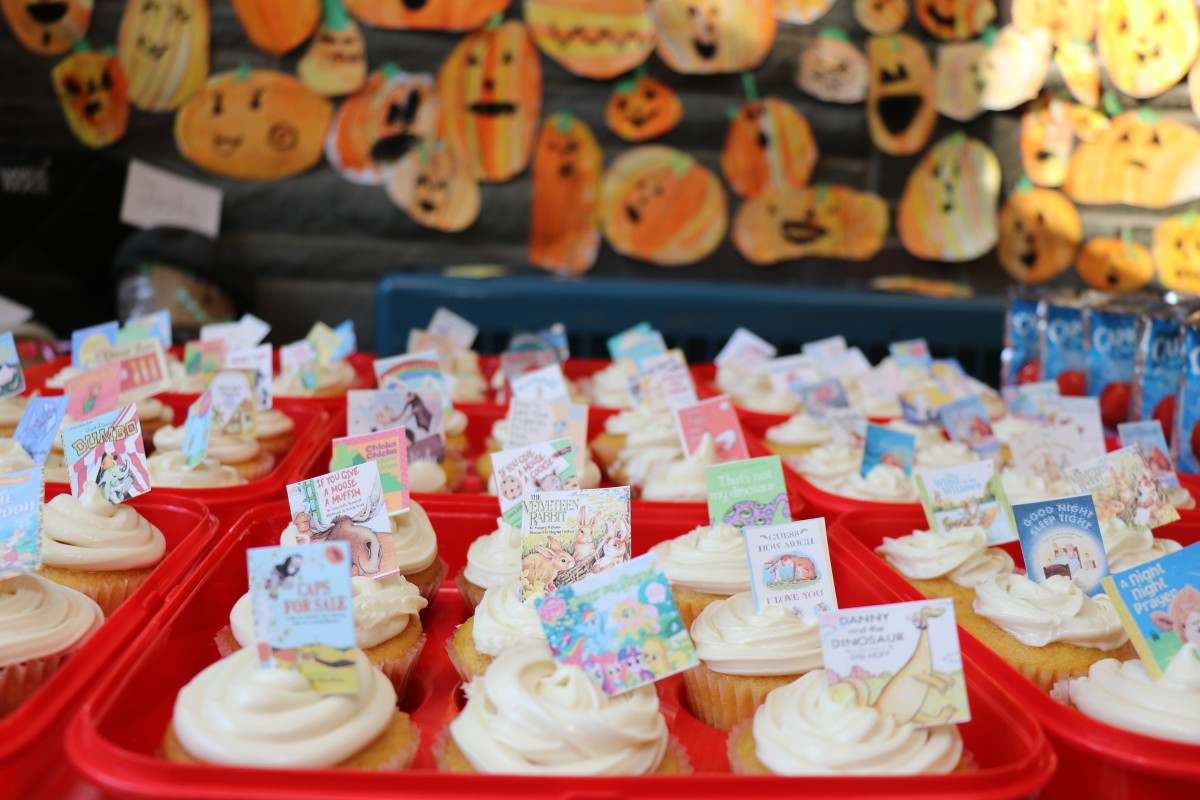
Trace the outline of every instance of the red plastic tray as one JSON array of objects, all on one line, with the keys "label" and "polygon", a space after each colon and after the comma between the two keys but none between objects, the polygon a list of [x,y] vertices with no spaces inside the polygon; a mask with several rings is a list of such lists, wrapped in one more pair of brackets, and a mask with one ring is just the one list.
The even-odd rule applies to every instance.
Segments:
[{"label": "red plastic tray", "polygon": [[[1059,770],[1043,796],[1047,798],[1091,798],[1095,800],[1119,800],[1123,798],[1200,797],[1200,747],[1151,738],[1110,726],[1058,703],[960,628],[963,640],[979,647],[979,663],[1003,681],[1014,699],[1031,711],[1045,729],[1060,759]],[[928,529],[923,512],[883,513],[876,511],[859,511],[842,516],[832,529],[831,538],[838,540],[858,563],[863,575],[872,575],[879,584],[907,598],[918,599],[923,595],[873,553],[884,537],[909,534],[913,529]],[[1200,540],[1200,521],[1179,522],[1160,528],[1157,533],[1187,546]],[[1023,566],[1019,545],[1012,543],[1003,546]]]},{"label": "red plastic tray", "polygon": [[[14,798],[27,796],[62,768],[64,723],[81,702],[83,694],[111,667],[129,641],[145,628],[151,616],[159,610],[167,593],[187,576],[211,547],[217,527],[217,519],[199,502],[153,492],[128,502],[163,532],[168,551],[151,575],[68,661],[66,665],[14,712],[0,719],[0,795]],[[64,491],[49,486],[45,494],[48,500]]]},{"label": "red plastic tray", "polygon": [[[168,763],[155,755],[179,688],[218,656],[212,637],[227,623],[227,611],[246,587],[244,548],[272,543],[289,518],[285,505],[276,504],[252,510],[237,523],[225,547],[211,553],[194,575],[164,605],[161,613],[111,675],[94,687],[68,732],[68,751],[77,770],[115,796],[137,798],[290,798],[429,796],[452,798],[500,797],[605,798],[724,798],[743,794],[747,779],[727,773],[725,734],[698,722],[681,702],[681,679],[664,681],[659,688],[669,726],[689,750],[697,775],[673,777],[592,779],[451,775],[434,772],[430,744],[459,708],[458,681],[443,645],[468,612],[448,582],[423,622],[430,636],[411,690],[401,705],[422,728],[422,743],[413,770],[395,776],[325,770],[277,771]],[[1007,695],[1007,688],[978,664],[969,647],[964,658],[975,719],[962,727],[966,745],[980,766],[979,771],[934,777],[866,778],[762,778],[755,783],[767,793],[803,793],[806,797],[851,798],[882,797],[993,798],[1033,796],[1052,774],[1055,759],[1035,721]],[[492,514],[430,512],[443,555],[450,563],[452,575],[461,567],[468,542],[494,528]],[[639,552],[685,531],[688,526],[662,520],[643,520],[635,515],[634,551]],[[844,606],[868,604],[895,599],[868,582],[843,578],[838,591]],[[854,575],[841,546],[831,549],[833,570],[844,576]]]}]

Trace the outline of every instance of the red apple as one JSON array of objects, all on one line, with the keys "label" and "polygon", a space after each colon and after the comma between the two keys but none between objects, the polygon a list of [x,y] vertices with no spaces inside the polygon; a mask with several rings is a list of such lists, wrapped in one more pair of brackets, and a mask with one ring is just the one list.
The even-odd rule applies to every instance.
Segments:
[{"label": "red apple", "polygon": [[1035,359],[1026,363],[1019,368],[1016,377],[1016,384],[1022,384],[1038,382],[1040,378],[1041,369],[1039,361]]},{"label": "red apple", "polygon": [[1060,395],[1065,396],[1073,396],[1080,397],[1086,395],[1086,379],[1083,373],[1077,370],[1066,370],[1058,375],[1056,379],[1059,389]]},{"label": "red apple", "polygon": [[1176,397],[1173,395],[1167,395],[1159,401],[1152,413],[1152,419],[1157,420],[1163,428],[1165,441],[1170,445],[1171,441],[1171,434],[1174,425],[1176,404]]},{"label": "red apple", "polygon": [[1107,429],[1115,429],[1119,423],[1128,421],[1131,398],[1131,388],[1128,382],[1115,382],[1105,386],[1100,395],[1099,401],[1103,425]]}]

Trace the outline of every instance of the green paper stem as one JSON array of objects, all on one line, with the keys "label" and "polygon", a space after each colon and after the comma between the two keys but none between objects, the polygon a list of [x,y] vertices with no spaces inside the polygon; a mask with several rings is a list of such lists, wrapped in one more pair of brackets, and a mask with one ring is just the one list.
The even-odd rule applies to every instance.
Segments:
[{"label": "green paper stem", "polygon": [[815,188],[816,205],[823,205],[828,196],[829,188],[827,184],[817,184]]},{"label": "green paper stem", "polygon": [[624,94],[634,91],[637,85],[637,81],[634,79],[626,79],[615,84],[614,88],[614,92],[618,94]]},{"label": "green paper stem", "polygon": [[946,136],[943,140],[946,144],[956,145],[966,141],[967,137],[965,132],[961,130],[955,130]]},{"label": "green paper stem", "polygon": [[743,90],[749,103],[757,102],[759,98],[757,83],[753,72],[742,72],[741,78]]},{"label": "green paper stem", "polygon": [[569,130],[572,118],[571,114],[567,112],[559,112],[555,118],[556,129],[561,133],[567,133]]},{"label": "green paper stem", "polygon": [[76,41],[72,47],[72,52],[77,54],[90,52],[92,49],[90,41],[85,37]]},{"label": "green paper stem", "polygon": [[1120,99],[1115,92],[1110,90],[1103,93],[1101,105],[1104,111],[1108,116],[1113,117],[1117,116],[1124,112],[1124,107]]},{"label": "green paper stem", "polygon": [[1131,258],[1135,255],[1133,245],[1133,237],[1132,230],[1128,228],[1123,228],[1120,233],[1120,238],[1123,244],[1126,255]]},{"label": "green paper stem", "polygon": [[994,46],[998,37],[998,28],[994,26],[989,26],[983,33],[981,39],[984,44],[989,48]]},{"label": "green paper stem", "polygon": [[101,52],[106,56],[110,58],[115,58],[117,51],[115,45],[110,44],[102,49]]},{"label": "green paper stem", "polygon": [[728,120],[732,121],[737,118],[739,113],[739,109],[735,107],[730,106],[726,106],[724,110],[725,115]]},{"label": "green paper stem", "polygon": [[678,151],[673,151],[667,158],[668,163],[678,176],[684,175],[690,168],[693,162],[692,157],[685,153]]},{"label": "green paper stem", "polygon": [[1196,209],[1190,209],[1182,212],[1178,215],[1181,223],[1186,227],[1195,227],[1198,220],[1200,220],[1200,212]]},{"label": "green paper stem", "polygon": [[323,26],[328,29],[336,31],[340,31],[346,29],[349,25],[351,20],[342,0],[323,0]]},{"label": "green paper stem", "polygon": [[394,62],[385,62],[379,69],[385,80],[389,82],[395,79],[400,71],[399,66]]},{"label": "green paper stem", "polygon": [[1030,178],[1026,175],[1022,175],[1017,182],[1014,191],[1018,193],[1025,193],[1031,190],[1034,185]]},{"label": "green paper stem", "polygon": [[1144,123],[1150,125],[1156,125],[1160,118],[1158,114],[1149,108],[1142,107],[1137,110],[1138,118]]},{"label": "green paper stem", "polygon": [[246,62],[241,62],[236,71],[236,81],[245,81],[249,79],[251,72],[251,66]]},{"label": "green paper stem", "polygon": [[848,43],[851,41],[847,32],[842,28],[835,26],[829,26],[821,29],[818,34],[818,38],[823,38]]},{"label": "green paper stem", "polygon": [[493,30],[499,27],[504,21],[504,12],[497,12],[490,17],[485,24],[485,29]]},{"label": "green paper stem", "polygon": [[647,62],[643,62],[633,69],[633,76],[635,79],[645,77],[649,75],[649,67]]}]

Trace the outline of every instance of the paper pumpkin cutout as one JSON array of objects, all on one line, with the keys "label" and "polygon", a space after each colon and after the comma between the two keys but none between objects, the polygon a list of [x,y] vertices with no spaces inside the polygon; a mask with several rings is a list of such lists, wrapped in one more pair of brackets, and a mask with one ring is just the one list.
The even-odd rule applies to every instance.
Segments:
[{"label": "paper pumpkin cutout", "polygon": [[978,41],[965,42],[938,45],[935,86],[935,107],[937,112],[951,119],[961,122],[971,121],[983,112],[982,99],[985,84],[983,76],[983,62],[987,52],[987,45]]},{"label": "paper pumpkin cutout", "polygon": [[1159,95],[1180,81],[1188,72],[1200,51],[1200,25],[1194,0],[1105,0],[1101,3],[1097,29],[1097,45],[1104,67],[1116,88],[1131,97],[1146,98]]},{"label": "paper pumpkin cutout", "polygon": [[1001,265],[1014,280],[1024,284],[1039,284],[1053,279],[1071,267],[1082,238],[1082,223],[1077,208],[1060,191],[1035,187],[1024,182],[1008,198],[999,214],[999,237],[996,256]]},{"label": "paper pumpkin cutout", "polygon": [[833,6],[836,0],[774,0],[774,13],[777,20],[798,25],[810,25],[824,16]]},{"label": "paper pumpkin cutout", "polygon": [[345,0],[345,4],[352,15],[368,26],[387,29],[466,31],[480,27],[494,15],[503,12],[509,7],[511,0]]},{"label": "paper pumpkin cutout", "polygon": [[686,74],[713,74],[749,71],[755,69],[765,58],[773,43],[777,26],[773,0],[653,0],[652,9],[658,31],[657,53],[665,64],[674,71]]},{"label": "paper pumpkin cutout", "polygon": [[918,258],[955,262],[971,260],[989,251],[997,241],[997,208],[1001,173],[998,160],[990,148],[982,142],[956,132],[936,143],[922,158],[909,175],[897,212],[897,228],[905,249]]},{"label": "paper pumpkin cutout", "polygon": [[481,191],[472,174],[468,158],[445,147],[422,144],[409,152],[397,163],[388,177],[386,191],[392,202],[407,213],[415,222],[425,227],[446,232],[458,232],[475,223],[481,209]]},{"label": "paper pumpkin cutout", "polygon": [[1081,103],[1094,108],[1100,102],[1100,68],[1090,43],[1074,40],[1058,43],[1053,58],[1072,96]]},{"label": "paper pumpkin cutout", "polygon": [[889,227],[888,205],[878,196],[835,185],[815,186],[770,190],[744,203],[735,216],[733,239],[736,249],[750,262],[763,265],[813,256],[859,261],[871,259],[882,249]]},{"label": "paper pumpkin cutout", "polygon": [[1200,294],[1200,216],[1193,210],[1163,219],[1153,231],[1152,253],[1158,280],[1166,289],[1189,294]]},{"label": "paper pumpkin cutout", "polygon": [[535,266],[556,273],[577,275],[586,272],[594,265],[600,242],[600,206],[603,172],[603,154],[593,133],[580,119],[561,112],[543,123],[535,149],[533,168],[532,211],[530,235],[530,262]]},{"label": "paper pumpkin cutout", "polygon": [[1076,261],[1076,271],[1087,286],[1093,289],[1116,293],[1133,292],[1146,286],[1154,278],[1155,270],[1150,250],[1143,245],[1127,238],[1099,237],[1088,240],[1083,246]]},{"label": "paper pumpkin cutout", "polygon": [[867,53],[870,69],[867,98],[868,131],[875,146],[889,155],[910,155],[922,149],[933,132],[937,116],[933,101],[934,83],[933,69],[924,46],[914,38],[902,33],[889,37],[873,37],[867,43]]},{"label": "paper pumpkin cutout", "polygon": [[294,76],[270,70],[243,70],[215,75],[202,91],[182,106],[176,114],[174,129],[176,144],[182,156],[198,167],[222,176],[250,180],[273,180],[302,173],[320,161],[323,144],[333,111],[332,103],[307,88]]},{"label": "paper pumpkin cutout", "polygon": [[607,127],[618,136],[628,141],[637,142],[646,141],[665,134],[676,127],[683,117],[684,110],[681,100],[671,87],[660,80],[642,75],[634,80],[618,83],[606,107],[605,117]]},{"label": "paper pumpkin cutout", "polygon": [[909,0],[853,0],[853,11],[856,21],[871,34],[877,36],[888,36],[900,32],[909,16]]},{"label": "paper pumpkin cutout", "polygon": [[321,0],[231,0],[235,12],[249,40],[256,48],[278,58],[294,49],[314,34],[321,17]]},{"label": "paper pumpkin cutout", "polygon": [[1079,143],[1072,156],[1064,190],[1075,202],[1086,204],[1121,204],[1159,209],[1200,198],[1200,133],[1186,125],[1145,112],[1126,112],[1112,119],[1112,126],[1091,141]]},{"label": "paper pumpkin cutout", "polygon": [[118,40],[118,59],[126,76],[131,103],[140,110],[151,112],[174,110],[204,87],[209,71],[209,44],[211,23],[208,0],[128,0],[122,20]]},{"label": "paper pumpkin cutout", "polygon": [[870,71],[868,60],[863,52],[858,49],[840,29],[832,28],[825,30],[802,50],[798,62],[797,85],[800,89],[822,101],[840,103],[857,103],[865,100]]},{"label": "paper pumpkin cutout", "polygon": [[659,145],[645,145],[628,150],[616,159],[606,173],[603,186],[603,219],[605,236],[617,253],[662,266],[679,266],[703,259],[718,247],[727,229],[727,199],[720,182],[714,174],[686,153]]},{"label": "paper pumpkin cutout", "polygon": [[[438,100],[432,76],[426,73],[412,74],[397,70],[392,64],[371,73],[363,90],[347,98],[338,110],[325,143],[326,156],[336,171],[350,182],[368,185],[383,185],[386,181],[386,168],[420,145],[430,143],[437,136]],[[444,166],[444,158],[438,165]]]},{"label": "paper pumpkin cutout", "polygon": [[438,83],[442,115],[442,128],[451,148],[467,155],[477,180],[485,182],[507,181],[526,168],[537,131],[542,99],[542,73],[537,50],[523,25],[517,22],[506,22],[497,27],[469,33],[452,51],[439,72]]},{"label": "paper pumpkin cutout", "polygon": [[996,8],[993,0],[914,0],[916,16],[921,25],[931,36],[946,41],[955,41],[973,38],[981,34],[992,22],[996,17]]},{"label": "paper pumpkin cutout", "polygon": [[1189,72],[1188,77],[1188,86],[1190,102],[1193,113],[1200,118],[1200,59],[1198,59]]},{"label": "paper pumpkin cutout", "polygon": [[125,135],[129,114],[128,92],[124,74],[115,58],[106,53],[83,50],[72,54],[57,64],[51,71],[51,78],[58,100],[71,131],[81,143],[92,148],[104,147],[118,141]]},{"label": "paper pumpkin cutout", "polygon": [[649,11],[646,0],[526,0],[523,9],[526,23],[537,47],[550,58],[575,75],[595,79],[610,79],[630,71],[645,61],[655,49],[657,36],[654,20]]},{"label": "paper pumpkin cutout", "polygon": [[1055,45],[1061,47],[1071,40],[1086,44],[1093,38],[1096,25],[1098,0],[1012,0],[1011,9],[1012,21],[1015,26],[1023,30],[1042,29],[1049,33]]},{"label": "paper pumpkin cutout", "polygon": [[1045,94],[1028,106],[1022,116],[1021,127],[1021,153],[1024,170],[1031,180],[1040,186],[1053,187],[1061,186],[1065,180],[1074,144],[1074,133],[1069,114],[1068,103]]},{"label": "paper pumpkin cutout", "polygon": [[989,110],[1008,110],[1037,97],[1044,85],[1052,49],[1052,45],[1049,33],[1040,29],[1023,31],[1010,25],[1000,30],[989,47],[983,63],[983,76],[985,83],[982,106]]},{"label": "paper pumpkin cutout", "polygon": [[341,0],[324,0],[322,22],[308,48],[297,64],[297,74],[307,87],[324,96],[337,97],[353,93],[362,88],[367,79],[367,58],[365,41],[358,25],[349,16]]},{"label": "paper pumpkin cutout", "polygon": [[818,149],[809,124],[803,115],[791,105],[777,98],[766,98],[743,105],[729,124],[721,156],[722,171],[733,192],[741,197],[752,197],[771,187],[781,188],[806,184],[817,161]]},{"label": "paper pumpkin cutout", "polygon": [[67,51],[84,38],[90,25],[94,0],[63,0],[56,2],[44,2],[40,0],[0,0],[0,7],[11,31],[21,45],[31,52],[43,55],[59,54]]},{"label": "paper pumpkin cutout", "polygon": [[1068,108],[1068,116],[1076,137],[1082,142],[1093,142],[1113,125],[1110,118],[1100,110],[1079,104],[1071,104]]}]

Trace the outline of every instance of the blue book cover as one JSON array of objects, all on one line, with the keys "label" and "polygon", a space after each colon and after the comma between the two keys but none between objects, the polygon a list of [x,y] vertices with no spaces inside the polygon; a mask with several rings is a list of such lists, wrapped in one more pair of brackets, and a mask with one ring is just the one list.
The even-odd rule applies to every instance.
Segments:
[{"label": "blue book cover", "polygon": [[980,397],[976,395],[968,395],[941,406],[939,412],[941,421],[952,440],[965,443],[974,453],[986,458],[995,458],[1000,454],[1001,446],[990,423],[990,419]]},{"label": "blue book cover", "polygon": [[1045,501],[1017,504],[1012,507],[1028,577],[1039,584],[1055,576],[1065,576],[1082,590],[1093,595],[1103,591],[1101,580],[1110,573],[1094,501],[1090,493]]},{"label": "blue book cover", "polygon": [[915,448],[915,437],[910,434],[876,425],[868,424],[866,434],[866,442],[861,472],[864,477],[875,467],[882,464],[902,469],[906,475],[911,475]]}]

